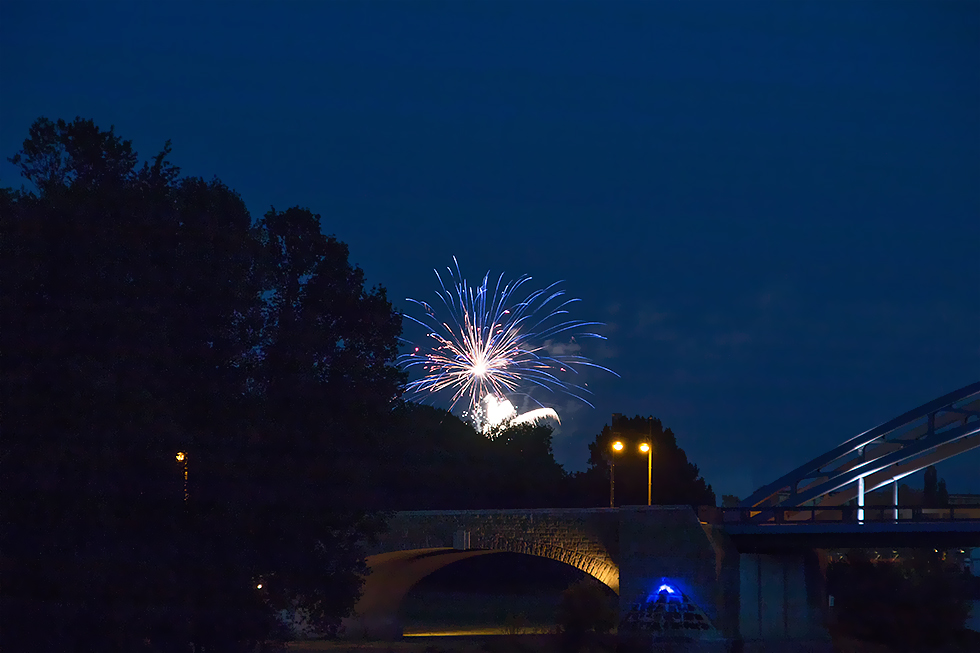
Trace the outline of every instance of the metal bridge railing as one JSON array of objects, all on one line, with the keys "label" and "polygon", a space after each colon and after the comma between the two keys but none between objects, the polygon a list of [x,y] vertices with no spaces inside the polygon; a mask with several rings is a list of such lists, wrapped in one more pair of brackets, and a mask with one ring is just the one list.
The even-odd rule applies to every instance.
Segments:
[{"label": "metal bridge railing", "polygon": [[770,524],[859,523],[950,522],[980,521],[980,504],[974,505],[959,505],[940,508],[928,508],[921,506],[835,506],[831,507],[811,506],[795,506],[715,508],[701,513],[703,521],[714,524]]}]

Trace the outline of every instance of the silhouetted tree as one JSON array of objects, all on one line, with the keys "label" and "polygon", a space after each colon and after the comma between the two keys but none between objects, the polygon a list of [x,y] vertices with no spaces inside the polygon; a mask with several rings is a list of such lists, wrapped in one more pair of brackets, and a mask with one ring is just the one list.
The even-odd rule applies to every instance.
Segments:
[{"label": "silhouetted tree", "polygon": [[492,439],[476,431],[473,427],[447,411],[429,406],[406,402],[394,411],[390,431],[382,440],[378,455],[365,470],[370,477],[369,507],[383,509],[454,509],[548,507],[562,505],[565,489],[565,472],[554,458],[551,446],[551,429],[546,426],[520,425],[503,430]]},{"label": "silhouetted tree", "polygon": [[721,507],[729,507],[733,508],[738,507],[739,503],[739,497],[732,495],[722,495]]},{"label": "silhouetted tree", "polygon": [[923,506],[930,508],[934,508],[937,504],[937,496],[938,492],[937,481],[938,475],[935,466],[931,465],[924,471],[923,500]]},{"label": "silhouetted tree", "polygon": [[923,498],[923,506],[927,508],[936,508],[947,507],[949,503],[949,498],[945,480],[943,479],[938,479],[938,473],[935,466],[931,465],[925,469],[924,475]]},{"label": "silhouetted tree", "polygon": [[[189,640],[212,651],[245,648],[276,635],[274,608],[302,604],[326,631],[354,604],[361,568],[357,542],[377,526],[347,498],[358,491],[351,461],[365,452],[388,421],[403,379],[393,365],[400,325],[382,289],[364,290],[363,273],[349,264],[346,246],[320,232],[320,218],[306,210],[271,211],[255,224],[238,195],[216,180],[182,179],[168,160],[169,146],[141,168],[130,143],[86,120],[36,120],[22,149],[12,160],[35,190],[0,192],[3,426],[0,442],[0,490],[4,496],[2,597],[4,645],[12,650],[138,650],[146,639],[161,651],[184,647]],[[176,451],[188,452],[190,500],[185,502],[181,466],[173,459]]]},{"label": "silhouetted tree", "polygon": [[[81,650],[107,648],[110,635],[116,644],[142,640],[139,622],[152,621],[146,597],[179,595],[179,581],[167,573],[178,568],[176,556],[153,542],[173,542],[180,536],[183,497],[173,455],[186,444],[169,364],[175,343],[168,328],[171,305],[163,292],[174,273],[173,250],[158,242],[177,232],[169,199],[172,176],[161,155],[153,166],[138,170],[130,144],[84,120],[68,123],[38,120],[21,153],[12,159],[41,193],[8,193],[1,218],[3,237],[3,352],[4,434],[2,440],[2,490],[5,500],[2,546],[10,567],[4,570],[4,640],[12,649],[23,647],[28,636],[33,650],[61,649],[72,639]],[[186,630],[177,618],[174,631]]]},{"label": "silhouetted tree", "polygon": [[489,504],[492,488],[487,482],[492,478],[488,457],[491,444],[470,425],[447,411],[430,406],[407,402],[395,409],[388,432],[382,440],[375,463],[366,470],[371,476],[371,493],[365,497],[371,507],[395,510],[418,509],[459,509]]},{"label": "silhouetted tree", "polygon": [[945,479],[940,479],[938,483],[936,497],[937,507],[949,507],[949,495],[946,484]]},{"label": "silhouetted tree", "polygon": [[521,424],[504,429],[494,440],[496,452],[494,470],[499,488],[498,501],[500,507],[549,507],[562,505],[562,495],[566,476],[562,466],[555,461],[552,448],[552,429],[545,425]]}]

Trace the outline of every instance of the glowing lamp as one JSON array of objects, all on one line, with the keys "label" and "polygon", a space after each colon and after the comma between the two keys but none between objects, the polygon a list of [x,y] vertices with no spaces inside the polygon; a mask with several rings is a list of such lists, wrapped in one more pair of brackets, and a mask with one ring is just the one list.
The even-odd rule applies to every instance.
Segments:
[{"label": "glowing lamp", "polygon": [[176,459],[178,462],[182,462],[185,460],[186,456],[185,452],[180,451],[176,455]]},{"label": "glowing lamp", "polygon": [[617,441],[612,444],[612,448],[613,450],[618,452],[623,450],[624,449],[624,445],[621,441]]},{"label": "glowing lamp", "polygon": [[643,453],[648,453],[650,450],[650,445],[647,443],[642,443],[639,448],[640,452]]},{"label": "glowing lamp", "polygon": [[260,583],[256,585],[257,590],[258,589],[262,589],[263,586],[262,583]]}]

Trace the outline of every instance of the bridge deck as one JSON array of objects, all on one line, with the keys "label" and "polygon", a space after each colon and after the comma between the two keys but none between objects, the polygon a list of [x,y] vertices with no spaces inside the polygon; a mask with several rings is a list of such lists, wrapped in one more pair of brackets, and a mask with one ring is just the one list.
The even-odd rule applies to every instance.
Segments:
[{"label": "bridge deck", "polygon": [[943,549],[980,546],[980,521],[963,521],[952,522],[881,522],[859,523],[821,522],[738,524],[725,524],[721,527],[741,552],[759,552],[807,549],[876,548],[917,548],[921,547]]}]

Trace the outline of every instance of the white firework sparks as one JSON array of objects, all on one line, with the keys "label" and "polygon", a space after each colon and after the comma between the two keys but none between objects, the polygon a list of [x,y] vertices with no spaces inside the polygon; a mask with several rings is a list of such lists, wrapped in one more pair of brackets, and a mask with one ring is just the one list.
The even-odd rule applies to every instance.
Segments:
[{"label": "white firework sparks", "polygon": [[470,286],[461,276],[457,261],[455,271],[448,269],[452,289],[447,289],[442,277],[436,272],[441,289],[437,294],[448,311],[448,319],[440,319],[429,303],[408,299],[424,309],[427,321],[405,316],[429,330],[426,341],[430,348],[414,347],[413,351],[400,357],[401,364],[407,369],[420,367],[425,375],[407,385],[408,393],[417,397],[446,390],[452,392],[451,408],[465,399],[467,414],[483,432],[503,423],[531,423],[547,418],[559,419],[554,409],[544,407],[519,415],[506,396],[534,386],[570,395],[592,407],[582,395],[590,393],[584,386],[568,382],[562,376],[578,375],[580,366],[593,367],[614,373],[580,355],[550,355],[542,344],[563,333],[570,338],[605,338],[586,329],[601,323],[565,319],[569,306],[580,300],[564,298],[565,292],[557,288],[559,282],[519,298],[517,292],[532,279],[525,275],[505,284],[501,273],[491,293],[488,273],[479,286]]}]

